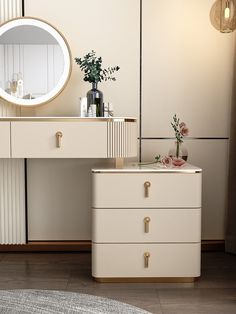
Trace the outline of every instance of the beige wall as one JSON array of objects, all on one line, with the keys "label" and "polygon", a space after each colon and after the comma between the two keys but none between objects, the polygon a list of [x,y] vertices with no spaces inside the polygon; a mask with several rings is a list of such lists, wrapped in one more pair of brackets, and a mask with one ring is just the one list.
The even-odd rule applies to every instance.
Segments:
[{"label": "beige wall", "polygon": [[[98,56],[102,56],[104,61],[104,66],[115,65],[119,65],[121,69],[117,74],[117,81],[101,83],[99,87],[104,93],[105,101],[110,101],[113,103],[116,116],[138,116],[139,86],[139,0],[69,0],[65,1],[61,0],[25,0],[25,15],[37,17],[45,20],[49,22],[63,33],[67,40],[71,49],[73,59],[78,56],[82,56],[89,51],[95,50]],[[56,99],[49,104],[41,106],[34,111],[37,116],[52,115],[78,115],[79,103],[79,97],[84,96],[90,88],[90,84],[83,81],[83,76],[79,69],[78,65],[72,60],[73,67],[70,81],[64,92]]]},{"label": "beige wall", "polygon": [[166,137],[174,135],[169,122],[175,112],[189,123],[191,137],[229,137],[229,123],[232,88],[234,53],[234,34],[223,34],[213,28],[209,19],[209,14],[211,7],[215,0],[170,0],[166,1],[152,0],[144,0],[143,13],[143,137]]},{"label": "beige wall", "polygon": [[[142,107],[142,158],[151,160],[156,153],[166,154],[171,143],[168,138],[174,136],[169,123],[175,112],[189,125],[191,140],[185,142],[189,152],[189,160],[203,168],[203,239],[223,239],[226,191],[230,113],[233,81],[232,76],[234,48],[233,34],[221,34],[210,25],[209,13],[214,0],[143,0],[143,12]],[[119,65],[121,69],[117,76],[117,82],[100,84],[100,89],[104,92],[105,100],[110,101],[114,104],[116,116],[139,116],[139,47],[140,41],[139,0],[39,0],[25,0],[25,13],[48,21],[60,30],[68,40],[73,57],[80,56],[92,49],[102,56],[107,65]],[[29,200],[29,212],[36,227],[40,198],[44,191],[48,197],[43,203],[45,215],[57,204],[59,212],[63,214],[65,203],[68,204],[65,215],[72,215],[78,226],[78,232],[71,234],[69,238],[85,239],[89,237],[89,197],[90,184],[84,176],[87,189],[83,189],[83,177],[79,184],[75,177],[75,173],[83,173],[84,165],[82,161],[57,161],[56,165],[62,181],[67,168],[74,169],[73,175],[67,176],[63,192],[57,201],[55,193],[49,194],[43,182],[46,181],[62,190],[58,177],[49,173],[50,160],[30,160],[29,183],[30,187]],[[78,97],[84,96],[90,86],[83,81],[78,66],[73,62],[72,76],[64,92],[51,103],[37,108],[33,112],[26,110],[24,114],[33,114],[38,116],[57,115],[78,115]],[[86,170],[89,175],[89,169],[96,161],[87,161]],[[78,185],[82,200],[76,190],[70,188],[73,183]],[[39,234],[33,236],[34,224],[30,232],[33,238],[39,238]],[[49,224],[44,236],[54,227]],[[42,180],[35,184],[40,175]],[[41,189],[40,194],[36,192]]]}]

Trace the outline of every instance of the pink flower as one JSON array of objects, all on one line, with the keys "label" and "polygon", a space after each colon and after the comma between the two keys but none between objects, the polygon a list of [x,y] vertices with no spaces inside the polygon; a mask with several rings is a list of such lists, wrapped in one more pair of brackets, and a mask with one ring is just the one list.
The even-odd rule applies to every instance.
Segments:
[{"label": "pink flower", "polygon": [[161,163],[167,167],[173,166],[172,165],[172,158],[168,156],[164,156],[163,158],[162,156]]},{"label": "pink flower", "polygon": [[183,122],[182,121],[179,125],[180,129],[183,128],[187,127],[185,126],[187,125]]},{"label": "pink flower", "polygon": [[184,126],[185,127],[180,128],[180,132],[183,136],[187,136],[189,133],[189,129],[188,128]]},{"label": "pink flower", "polygon": [[185,162],[186,161],[181,158],[179,158],[173,157],[172,159],[172,163],[174,166],[178,166],[178,167],[182,166]]}]

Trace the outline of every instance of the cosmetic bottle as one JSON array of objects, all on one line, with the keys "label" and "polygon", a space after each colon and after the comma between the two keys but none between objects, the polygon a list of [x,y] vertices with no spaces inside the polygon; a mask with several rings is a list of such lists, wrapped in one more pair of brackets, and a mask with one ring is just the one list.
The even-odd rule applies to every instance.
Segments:
[{"label": "cosmetic bottle", "polygon": [[81,99],[80,97],[80,117],[87,117],[88,115],[87,103],[87,99],[86,97],[82,97]]},{"label": "cosmetic bottle", "polygon": [[23,87],[23,80],[22,73],[18,73],[17,78],[17,97],[19,98],[23,98],[24,94]]},{"label": "cosmetic bottle", "polygon": [[11,95],[17,97],[17,76],[15,72],[12,77],[12,80],[10,82],[10,91]]},{"label": "cosmetic bottle", "polygon": [[88,112],[88,117],[93,117],[92,109],[90,105],[89,107]]},{"label": "cosmetic bottle", "polygon": [[97,117],[98,115],[98,109],[97,104],[91,104],[90,107],[92,111],[92,117]]},{"label": "cosmetic bottle", "polygon": [[103,117],[104,115],[103,99],[101,97],[99,92],[98,91],[95,95],[95,103],[97,107],[96,112],[96,116],[99,117]]},{"label": "cosmetic bottle", "polygon": [[109,108],[108,103],[104,103],[104,117],[109,117]]}]

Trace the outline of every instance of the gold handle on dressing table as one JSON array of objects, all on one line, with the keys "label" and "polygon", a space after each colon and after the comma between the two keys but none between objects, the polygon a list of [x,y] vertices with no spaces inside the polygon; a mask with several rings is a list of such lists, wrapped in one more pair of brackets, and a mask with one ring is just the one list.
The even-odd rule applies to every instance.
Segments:
[{"label": "gold handle on dressing table", "polygon": [[144,255],[144,267],[147,268],[149,267],[149,263],[150,253],[149,252],[145,252]]},{"label": "gold handle on dressing table", "polygon": [[145,217],[144,220],[144,231],[145,233],[149,233],[149,224],[151,220],[150,217]]},{"label": "gold handle on dressing table", "polygon": [[149,188],[151,187],[151,183],[148,181],[147,180],[144,184],[145,194],[145,198],[148,198],[149,196]]},{"label": "gold handle on dressing table", "polygon": [[63,133],[60,131],[59,130],[56,134],[56,146],[57,148],[61,148],[61,140],[63,136]]}]

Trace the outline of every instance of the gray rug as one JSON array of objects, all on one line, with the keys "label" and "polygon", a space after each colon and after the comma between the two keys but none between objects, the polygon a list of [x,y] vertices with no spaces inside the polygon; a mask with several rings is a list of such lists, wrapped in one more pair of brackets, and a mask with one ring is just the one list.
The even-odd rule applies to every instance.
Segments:
[{"label": "gray rug", "polygon": [[151,314],[146,311],[124,303],[109,299],[85,294],[66,292],[62,291],[42,290],[0,290],[0,313],[8,314],[27,313],[34,314],[32,313],[48,314],[55,313],[53,314],[75,313],[106,314],[110,313],[129,314]]}]

